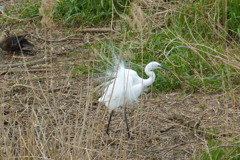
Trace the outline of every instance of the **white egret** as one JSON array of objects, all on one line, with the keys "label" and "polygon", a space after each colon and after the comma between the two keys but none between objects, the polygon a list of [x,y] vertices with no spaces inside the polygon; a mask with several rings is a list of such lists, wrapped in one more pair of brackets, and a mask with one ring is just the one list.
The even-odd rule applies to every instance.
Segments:
[{"label": "white egret", "polygon": [[108,132],[110,124],[114,109],[118,108],[119,107],[124,107],[124,116],[126,124],[128,134],[128,138],[130,138],[130,134],[128,124],[125,105],[126,105],[135,101],[137,101],[138,98],[147,86],[151,85],[155,80],[156,76],[154,72],[152,71],[155,69],[161,69],[170,70],[162,66],[157,62],[153,61],[148,64],[145,68],[145,73],[150,77],[146,79],[144,79],[138,76],[137,72],[131,69],[126,69],[123,62],[119,63],[117,68],[116,69],[112,74],[114,78],[107,82],[105,82],[106,87],[104,90],[104,94],[100,97],[98,101],[104,103],[106,107],[108,107],[110,111],[110,114],[107,127],[106,133],[108,134]]}]

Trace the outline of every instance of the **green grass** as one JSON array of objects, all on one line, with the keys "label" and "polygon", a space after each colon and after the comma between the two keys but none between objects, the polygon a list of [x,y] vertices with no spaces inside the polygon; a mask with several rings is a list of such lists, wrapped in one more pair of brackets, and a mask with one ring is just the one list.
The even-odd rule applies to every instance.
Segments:
[{"label": "green grass", "polygon": [[221,142],[223,141],[210,139],[208,141],[207,149],[199,149],[195,154],[194,158],[190,158],[193,160],[193,159],[196,160],[239,160],[240,158],[240,149],[239,145],[240,145],[239,141],[235,140],[228,145],[225,145]]},{"label": "green grass", "polygon": [[[226,31],[229,35],[228,39],[233,39],[239,42],[240,42],[240,0],[230,0],[225,2],[223,1],[225,0],[220,0],[219,3],[219,8],[221,8],[219,18],[221,22],[221,23],[226,25],[225,27]],[[227,2],[227,4],[225,3]]]},{"label": "green grass", "polygon": [[41,17],[39,13],[39,10],[38,10],[40,6],[41,2],[42,1],[34,0],[22,0],[16,5],[12,6],[12,7],[8,13],[12,14],[16,14],[16,16],[20,16],[18,17],[22,19],[27,18],[34,18],[38,20],[40,20]]},{"label": "green grass", "polygon": [[40,23],[41,17],[39,13],[38,9],[40,6],[40,1],[34,0],[22,0],[20,1],[14,5],[7,7],[6,13],[7,17],[5,16],[0,16],[0,20],[3,24],[6,22],[18,23],[21,22],[19,25],[30,22],[35,22],[39,21]]},{"label": "green grass", "polygon": [[[53,17],[55,21],[62,21],[64,26],[71,27],[88,26],[88,27],[96,25],[100,26],[109,25],[112,18],[117,20],[119,14],[124,14],[128,12],[129,0],[120,0],[116,1],[106,0],[61,0],[54,4],[53,13]],[[11,14],[16,14],[20,19],[26,18],[30,18],[40,20],[41,16],[39,12],[39,8],[42,2],[38,0],[21,0],[18,4],[13,6],[8,13]]]},{"label": "green grass", "polygon": [[[131,67],[137,71],[138,71],[139,75],[146,77],[142,72],[145,65],[151,61],[158,61],[175,72],[181,80],[172,74],[164,71],[157,71],[157,78],[153,88],[160,91],[169,91],[179,89],[183,90],[185,92],[197,92],[201,91],[210,92],[220,92],[228,90],[239,85],[239,71],[237,67],[233,62],[240,60],[235,54],[226,50],[236,49],[238,53],[240,47],[237,42],[238,38],[229,34],[226,35],[225,29],[222,25],[223,23],[222,12],[216,13],[216,8],[221,10],[218,8],[222,1],[196,1],[193,3],[184,3],[179,5],[175,12],[171,12],[165,17],[166,27],[150,32],[147,39],[143,39],[139,38],[139,33],[129,27],[127,23],[123,22],[122,25],[121,36],[120,40],[107,40],[104,43],[100,42],[102,50],[106,55],[111,55],[112,50],[111,45],[114,44],[114,47],[121,51],[119,54],[124,55],[129,63],[136,64]],[[235,19],[240,15],[237,11],[233,10],[229,6],[228,10],[227,25],[230,27],[232,23],[230,13],[239,14],[235,15]],[[213,18],[219,16],[218,22]],[[233,1],[232,1],[227,4],[232,5]],[[233,25],[232,30],[236,30]],[[127,52],[129,56],[125,56]],[[121,41],[125,39],[124,43]]]},{"label": "green grass", "polygon": [[68,25],[83,26],[103,25],[110,24],[112,16],[113,15],[115,15],[115,10],[120,12],[122,15],[126,9],[125,5],[126,7],[128,4],[128,0],[110,1],[112,0],[70,0],[72,1],[66,0],[60,0],[55,9],[56,10],[55,14],[55,18],[62,19],[64,20],[64,24]]}]

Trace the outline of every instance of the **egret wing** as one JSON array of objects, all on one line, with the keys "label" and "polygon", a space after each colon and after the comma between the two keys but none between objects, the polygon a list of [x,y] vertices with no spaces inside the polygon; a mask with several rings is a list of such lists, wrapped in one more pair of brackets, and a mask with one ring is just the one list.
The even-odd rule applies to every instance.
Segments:
[{"label": "egret wing", "polygon": [[139,77],[137,73],[133,70],[128,70],[126,74],[128,75],[126,81],[127,82],[126,85],[127,96],[126,96],[129,102],[132,102],[137,101],[138,98],[142,92],[143,91],[142,78]]},{"label": "egret wing", "polygon": [[99,101],[104,102],[106,106],[110,109],[114,109],[118,107],[123,105],[124,103],[124,76],[123,78],[124,72],[124,67],[122,66],[120,67],[119,67],[115,78],[108,82],[106,82],[110,85],[108,86],[104,89],[104,93],[102,97],[99,100]]}]

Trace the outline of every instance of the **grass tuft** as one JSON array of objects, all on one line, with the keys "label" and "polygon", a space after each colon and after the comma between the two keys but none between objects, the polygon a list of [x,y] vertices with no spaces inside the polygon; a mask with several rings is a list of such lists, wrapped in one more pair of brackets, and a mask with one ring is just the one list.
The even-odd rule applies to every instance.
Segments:
[{"label": "grass tuft", "polygon": [[238,160],[240,156],[240,154],[239,141],[236,140],[229,145],[224,145],[222,141],[218,140],[209,139],[208,142],[207,149],[199,149],[196,154],[194,158],[191,159],[194,160],[192,159],[199,160],[223,160],[227,159],[232,160]]},{"label": "grass tuft", "polygon": [[72,25],[77,26],[92,26],[97,24],[99,25],[103,25],[110,24],[113,15],[115,15],[115,11],[117,12],[124,13],[129,2],[128,0],[120,0],[116,1],[106,0],[70,0],[72,1],[66,0],[60,0],[58,4],[56,5],[56,9],[55,18],[64,20],[64,24],[72,26]]}]

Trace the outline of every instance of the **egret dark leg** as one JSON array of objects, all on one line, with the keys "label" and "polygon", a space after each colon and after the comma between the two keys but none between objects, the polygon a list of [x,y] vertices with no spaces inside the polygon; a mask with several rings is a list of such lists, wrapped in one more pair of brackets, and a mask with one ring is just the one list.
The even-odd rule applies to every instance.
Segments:
[{"label": "egret dark leg", "polygon": [[130,140],[130,134],[129,130],[127,117],[126,112],[126,107],[124,107],[124,116],[126,124],[127,134],[128,132],[128,137]]},{"label": "egret dark leg", "polygon": [[108,132],[111,120],[111,118],[113,114],[114,111],[112,110],[110,113],[109,119],[108,122],[107,129],[106,132],[108,136],[110,134]]}]

